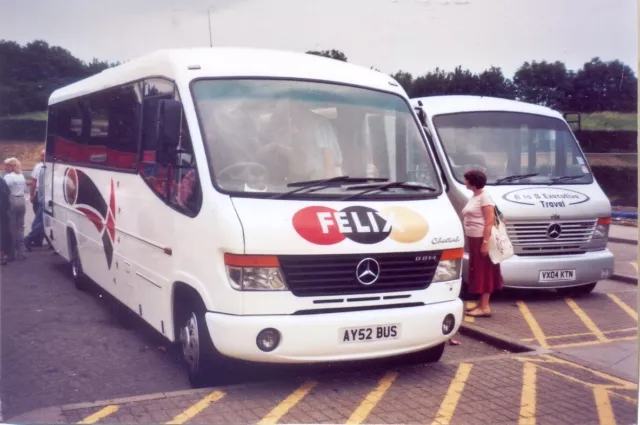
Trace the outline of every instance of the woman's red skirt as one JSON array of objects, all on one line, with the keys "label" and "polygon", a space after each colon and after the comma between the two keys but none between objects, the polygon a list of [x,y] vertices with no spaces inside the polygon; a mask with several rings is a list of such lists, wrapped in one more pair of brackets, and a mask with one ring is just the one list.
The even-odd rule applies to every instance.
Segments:
[{"label": "woman's red skirt", "polygon": [[503,286],[500,265],[493,264],[488,255],[484,257],[481,252],[482,242],[483,238],[479,237],[467,237],[469,256],[468,285],[469,293],[475,294],[488,293],[492,293],[501,290]]}]

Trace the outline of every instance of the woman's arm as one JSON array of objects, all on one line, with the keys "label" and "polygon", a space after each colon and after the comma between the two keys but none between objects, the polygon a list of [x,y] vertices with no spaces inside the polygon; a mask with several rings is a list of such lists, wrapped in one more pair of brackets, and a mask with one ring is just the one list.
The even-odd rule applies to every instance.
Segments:
[{"label": "woman's arm", "polygon": [[481,253],[488,254],[489,240],[491,234],[491,230],[494,224],[495,220],[495,214],[494,207],[490,205],[482,206],[482,210],[485,221],[485,224],[483,234],[483,241],[481,249]]}]

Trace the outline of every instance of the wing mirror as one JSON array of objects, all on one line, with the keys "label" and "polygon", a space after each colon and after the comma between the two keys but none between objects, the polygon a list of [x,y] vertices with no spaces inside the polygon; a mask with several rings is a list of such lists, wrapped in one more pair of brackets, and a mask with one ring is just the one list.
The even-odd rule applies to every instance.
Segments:
[{"label": "wing mirror", "polygon": [[165,164],[170,162],[180,143],[180,139],[182,120],[182,106],[180,102],[172,99],[164,99],[159,101],[157,108],[156,125],[157,145],[157,161]]}]

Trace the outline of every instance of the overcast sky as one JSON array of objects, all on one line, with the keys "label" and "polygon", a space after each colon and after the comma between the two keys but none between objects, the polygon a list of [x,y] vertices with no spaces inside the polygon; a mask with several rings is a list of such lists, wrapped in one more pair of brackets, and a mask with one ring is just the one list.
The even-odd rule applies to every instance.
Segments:
[{"label": "overcast sky", "polygon": [[474,71],[481,71],[493,65],[501,67],[509,77],[526,60],[563,60],[571,70],[596,56],[604,60],[620,59],[638,72],[637,24],[637,0],[150,0],[0,0],[0,39],[14,40],[22,44],[35,39],[43,39],[51,44],[64,47],[83,60],[99,59],[112,61],[130,59],[159,48],[209,45],[207,11],[210,7],[213,45],[264,47],[300,51],[335,48],[343,51],[351,62],[390,73],[401,69],[420,74],[438,67],[449,71],[459,64]]}]

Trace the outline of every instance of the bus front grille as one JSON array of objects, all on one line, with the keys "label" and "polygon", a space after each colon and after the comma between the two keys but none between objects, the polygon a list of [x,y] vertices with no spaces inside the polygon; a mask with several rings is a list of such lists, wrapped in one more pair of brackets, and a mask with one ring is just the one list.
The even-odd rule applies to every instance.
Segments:
[{"label": "bus front grille", "polygon": [[584,245],[590,242],[595,230],[597,222],[596,220],[583,220],[577,221],[531,222],[507,222],[507,229],[509,237],[514,247],[514,253],[520,255],[559,254],[572,254],[585,252]]},{"label": "bus front grille", "polygon": [[[428,287],[433,278],[441,255],[440,251],[425,252],[368,254],[322,255],[288,255],[279,257],[280,264],[289,288],[295,296],[320,296],[377,293],[420,290]],[[378,276],[373,283],[363,284],[358,280],[357,271],[359,264],[366,259],[373,259],[379,266]]]}]

